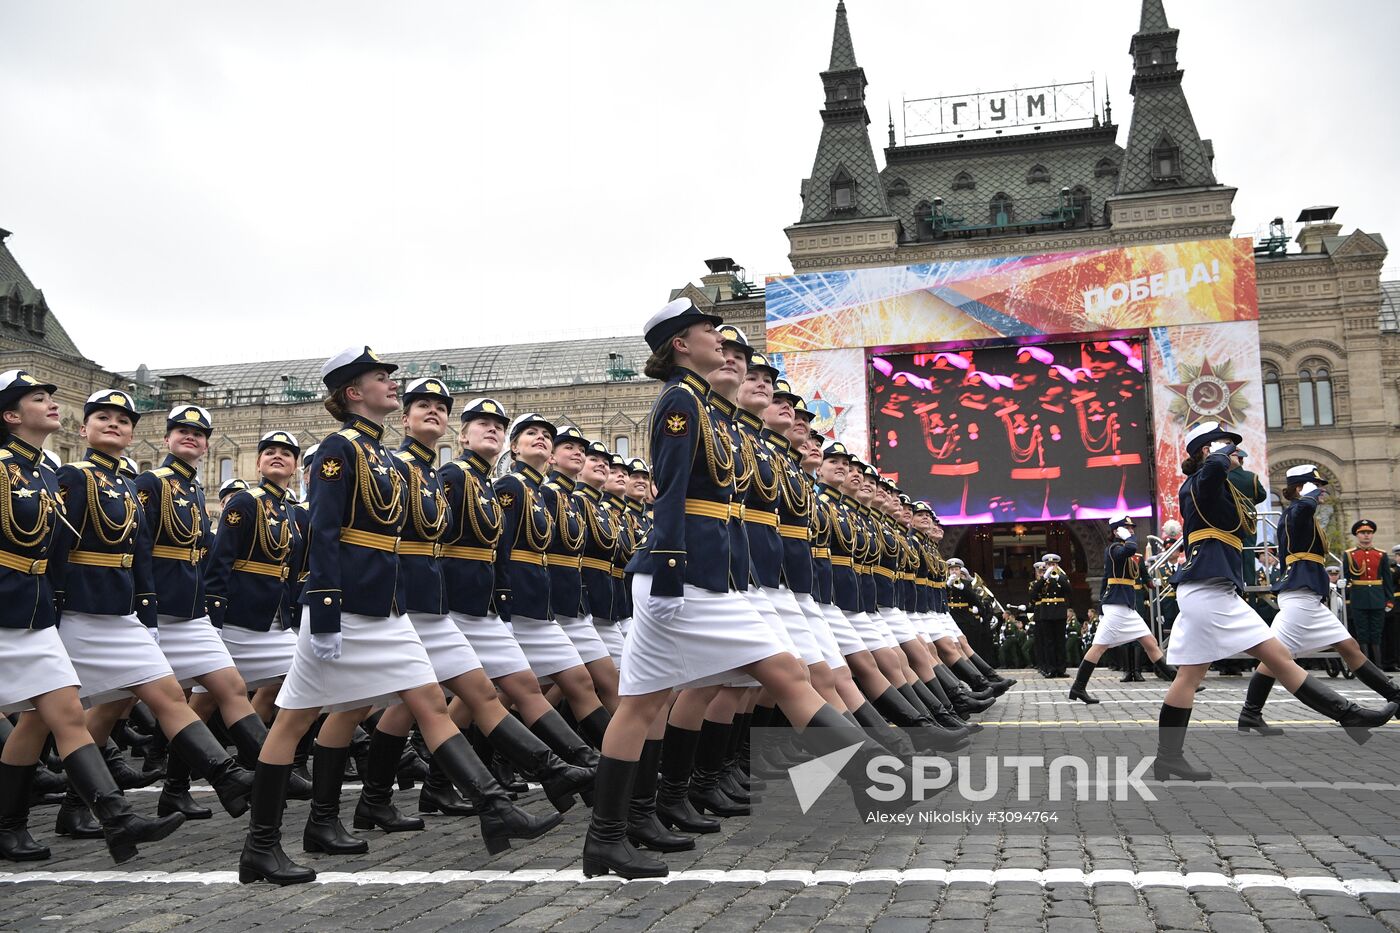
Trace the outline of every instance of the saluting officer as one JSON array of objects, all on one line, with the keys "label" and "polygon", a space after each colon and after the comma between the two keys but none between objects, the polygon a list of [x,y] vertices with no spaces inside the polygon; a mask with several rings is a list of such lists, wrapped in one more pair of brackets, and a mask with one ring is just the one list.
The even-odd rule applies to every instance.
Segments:
[{"label": "saluting officer", "polygon": [[[1272,586],[1278,597],[1279,611],[1270,628],[1292,657],[1328,646],[1334,648],[1357,679],[1390,702],[1400,701],[1400,690],[1349,634],[1328,604],[1332,588],[1325,569],[1328,553],[1326,535],[1316,518],[1317,507],[1326,496],[1328,482],[1312,464],[1305,464],[1287,470],[1283,499],[1288,503],[1279,521],[1279,549],[1286,569],[1284,577]],[[1275,681],[1269,668],[1261,663],[1251,679],[1238,723],[1238,731],[1272,735],[1281,734],[1283,730],[1266,724],[1261,713]]]},{"label": "saluting officer", "polygon": [[27,829],[31,790],[43,747],[51,731],[71,789],[98,818],[112,858],[120,864],[137,854],[136,844],[165,838],[184,822],[179,814],[152,821],[136,815],[111,776],[102,755],[84,723],[79,678],[56,627],[60,609],[48,570],[62,525],[63,502],[56,472],[43,453],[43,442],[61,427],[55,384],[43,383],[22,369],[0,373],[0,716],[19,712],[19,721],[6,739],[0,758],[0,860],[29,861],[49,859],[49,849],[36,843]]},{"label": "saluting officer", "polygon": [[1216,422],[1202,422],[1188,433],[1179,502],[1187,543],[1187,560],[1173,575],[1181,610],[1168,645],[1168,662],[1178,666],[1178,673],[1166,695],[1159,718],[1159,748],[1153,771],[1158,780],[1180,777],[1189,780],[1208,780],[1210,771],[1192,767],[1181,753],[1196,691],[1212,662],[1243,651],[1260,660],[1302,703],[1342,724],[1356,741],[1366,741],[1368,730],[1385,724],[1400,706],[1393,702],[1379,710],[1364,709],[1343,698],[1301,669],[1241,595],[1244,587],[1241,534],[1246,532],[1253,503],[1230,484],[1226,476],[1239,462],[1233,455],[1241,435],[1224,429]]}]

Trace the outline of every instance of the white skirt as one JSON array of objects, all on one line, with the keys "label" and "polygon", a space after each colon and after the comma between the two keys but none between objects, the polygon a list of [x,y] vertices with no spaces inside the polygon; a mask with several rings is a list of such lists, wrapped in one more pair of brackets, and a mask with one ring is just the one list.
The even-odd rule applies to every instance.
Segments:
[{"label": "white skirt", "polygon": [[810,631],[824,662],[833,670],[848,666],[846,661],[826,619],[822,606],[818,604],[810,593],[794,594],[798,606],[806,618]]},{"label": "white skirt", "polygon": [[584,618],[561,618],[556,620],[573,645],[583,663],[587,663],[612,657],[608,647],[599,634],[590,614]]},{"label": "white skirt", "polygon": [[794,648],[792,652],[807,664],[822,663],[825,658],[813,633],[809,620],[799,605],[793,593],[784,587],[773,589],[762,588],[763,593],[779,618]]},{"label": "white skirt", "polygon": [[902,644],[907,642],[919,640],[919,634],[910,619],[903,610],[893,607],[883,607],[879,609],[880,619],[890,630],[897,643]]},{"label": "white skirt", "polygon": [[294,658],[276,700],[278,706],[285,709],[324,708],[331,712],[346,711],[368,706],[385,706],[400,702],[398,692],[438,683],[435,673],[421,642],[407,615],[377,617],[341,612],[342,656],[328,662],[316,658],[311,648],[311,626],[307,608],[303,607]]},{"label": "white skirt", "polygon": [[1151,631],[1141,616],[1135,609],[1122,605],[1105,603],[1102,607],[1102,614],[1093,638],[1092,644],[1114,647],[1132,642],[1144,636],[1151,636]]},{"label": "white skirt", "polygon": [[583,664],[580,654],[562,627],[556,621],[535,619],[515,614],[509,624],[516,641],[528,660],[530,668],[541,682],[549,680],[548,676]]},{"label": "white skirt", "polygon": [[601,623],[594,619],[593,624],[598,636],[606,647],[615,664],[620,668],[625,642],[625,635],[620,622]]},{"label": "white skirt", "polygon": [[1189,582],[1178,585],[1176,591],[1180,613],[1173,626],[1167,649],[1167,662],[1175,666],[1208,663],[1229,657],[1272,638],[1271,629],[1238,594],[1230,582],[1221,578],[1202,582]]},{"label": "white skirt", "polygon": [[850,620],[846,612],[833,603],[820,604],[831,633],[843,655],[846,656],[868,650],[863,640]]},{"label": "white skirt", "polygon": [[621,668],[620,695],[639,695],[682,686],[702,686],[732,682],[744,676],[738,669],[786,651],[777,635],[745,596],[733,591],[717,593],[685,583],[683,608],[666,622],[651,616],[647,609],[652,585],[651,574],[633,574],[634,617],[632,630],[627,634]]},{"label": "white skirt", "polygon": [[1271,632],[1294,656],[1346,641],[1351,635],[1335,614],[1310,590],[1285,590],[1277,594],[1279,612],[1272,624]]},{"label": "white skirt", "polygon": [[888,626],[884,624],[877,613],[873,615],[867,612],[844,613],[856,631],[866,649],[872,651],[882,648],[896,648],[898,644]]},{"label": "white skirt", "polygon": [[784,650],[795,657],[801,656],[787,624],[771,597],[773,592],[758,586],[751,586],[743,595],[754,607],[782,645]]},{"label": "white skirt", "polygon": [[496,614],[480,617],[452,611],[449,616],[468,641],[480,661],[487,676],[492,680],[530,669],[530,664],[509,627]]},{"label": "white skirt", "polygon": [[468,672],[482,668],[482,664],[468,641],[448,615],[410,614],[409,618],[429,658],[439,683],[444,683]]},{"label": "white skirt", "polygon": [[946,638],[959,642],[966,637],[962,630],[949,611],[934,614],[939,624],[941,634],[937,638]]},{"label": "white skirt", "polygon": [[189,620],[180,620],[170,616],[158,616],[159,630],[159,646],[181,687],[187,689],[195,685],[195,679],[215,671],[236,666],[223,640],[207,616]]},{"label": "white skirt", "polygon": [[0,628],[0,714],[15,713],[33,709],[31,699],[65,687],[80,685],[80,680],[65,650],[58,629],[51,626],[39,630]]},{"label": "white skirt", "polygon": [[254,689],[274,683],[284,677],[290,668],[296,649],[297,637],[294,632],[275,626],[264,633],[233,625],[225,625],[220,631],[224,644],[248,687]]},{"label": "white skirt", "polygon": [[134,614],[120,616],[64,611],[58,630],[65,649],[81,684],[79,694],[86,705],[97,705],[113,700],[131,696],[128,688],[156,681],[173,673],[150,631]]}]

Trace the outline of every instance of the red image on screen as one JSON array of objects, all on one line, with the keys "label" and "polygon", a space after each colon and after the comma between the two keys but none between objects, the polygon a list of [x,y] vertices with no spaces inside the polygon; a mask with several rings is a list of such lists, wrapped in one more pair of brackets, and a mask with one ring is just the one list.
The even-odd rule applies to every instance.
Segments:
[{"label": "red image on screen", "polygon": [[876,466],[912,496],[930,503],[946,525],[988,522],[1102,519],[1123,511],[1136,517],[1151,515],[1150,449],[1142,340],[1133,338],[1037,345],[966,348],[871,355],[873,456]]}]

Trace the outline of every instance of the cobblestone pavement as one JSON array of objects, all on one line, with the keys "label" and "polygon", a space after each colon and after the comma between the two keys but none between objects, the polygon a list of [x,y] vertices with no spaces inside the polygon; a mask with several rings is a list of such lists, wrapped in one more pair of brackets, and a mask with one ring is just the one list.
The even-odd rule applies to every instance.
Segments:
[{"label": "cobblestone pavement", "polygon": [[[38,808],[30,819],[38,838],[54,850],[49,862],[0,866],[0,929],[102,931],[552,929],[565,931],[708,930],[1017,931],[1133,933],[1156,930],[1289,933],[1400,930],[1400,837],[1313,834],[1291,835],[1213,835],[1205,825],[1192,834],[1137,836],[853,834],[837,839],[818,825],[795,841],[758,838],[743,819],[726,820],[723,833],[702,838],[696,851],[666,857],[674,873],[668,883],[583,880],[578,859],[588,811],[577,806],[553,834],[493,858],[485,855],[474,820],[429,817],[425,833],[367,834],[370,854],[349,858],[302,855],[298,837],[308,804],[291,802],[286,820],[289,853],[322,872],[319,884],[285,888],[236,884],[236,861],[244,823],[222,817],[194,823],[115,870],[99,843],[66,841],[51,835],[53,807]],[[1031,674],[981,719],[988,723],[1063,722],[1067,744],[1084,740],[1083,722],[1109,721],[1152,729],[1165,684],[1119,684],[1112,672],[1102,672],[1091,687],[1105,702],[1092,708],[1062,700],[1069,681],[1044,681]],[[1230,734],[1246,679],[1211,676],[1191,728]],[[1269,710],[1278,721],[1312,721],[1313,715],[1277,692]],[[154,793],[135,791],[130,795],[142,811],[154,810]],[[1340,780],[1344,762],[1323,762],[1327,780]],[[1366,694],[1350,682],[1329,682],[1359,700]],[[538,792],[523,800],[533,810],[548,807]],[[1399,808],[1394,792],[1376,798]],[[412,794],[400,793],[400,803],[411,809]]]}]

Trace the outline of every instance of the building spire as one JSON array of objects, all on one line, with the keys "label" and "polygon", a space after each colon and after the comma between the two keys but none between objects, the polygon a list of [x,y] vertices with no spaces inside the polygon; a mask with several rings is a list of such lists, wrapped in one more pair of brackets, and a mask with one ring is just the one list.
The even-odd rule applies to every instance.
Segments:
[{"label": "building spire", "polygon": [[[868,80],[856,61],[844,2],[838,2],[829,68],[820,74],[826,96],[821,115],[823,127],[811,177],[804,181],[802,222],[811,222],[888,216],[888,205],[875,160],[868,129],[870,122],[865,94]],[[890,134],[893,141],[892,104],[890,114]]]},{"label": "building spire", "polygon": [[896,145],[895,127],[892,114],[892,104],[887,104],[888,112],[888,139],[890,148]]},{"label": "building spire", "polygon": [[1104,125],[1112,125],[1112,115],[1111,102],[1108,82],[1106,77],[1105,84]]},{"label": "building spire", "polygon": [[1165,13],[1162,0],[1143,0],[1140,22],[1139,32],[1143,33],[1162,32],[1170,29]]},{"label": "building spire", "polygon": [[844,0],[838,0],[830,61],[827,71],[851,70],[857,68],[854,50],[849,28]]},{"label": "building spire", "polygon": [[1142,0],[1140,28],[1129,43],[1134,69],[1129,91],[1135,101],[1118,182],[1118,194],[1157,190],[1162,188],[1209,186],[1217,184],[1213,174],[1211,145],[1199,137],[1182,85],[1183,71],[1177,66],[1178,30],[1169,27],[1161,0]]}]

